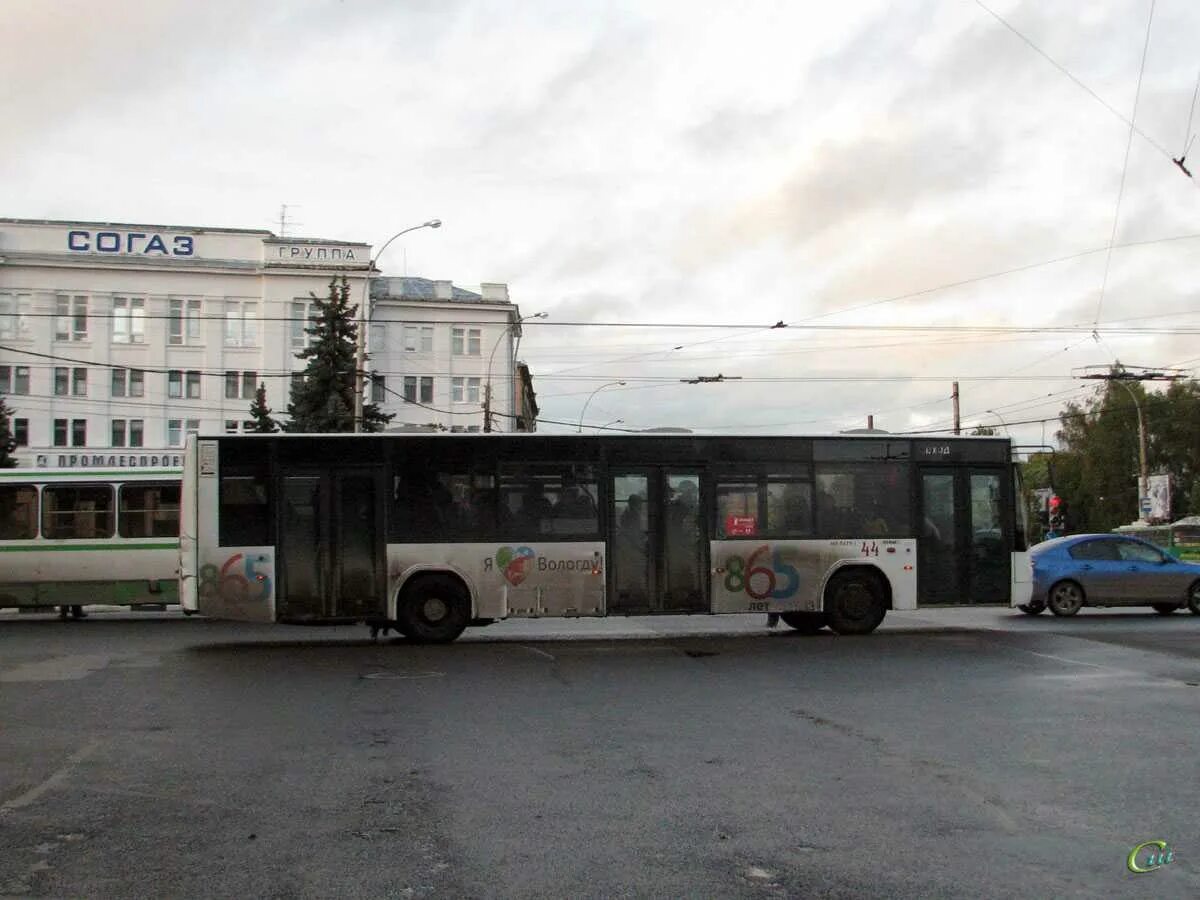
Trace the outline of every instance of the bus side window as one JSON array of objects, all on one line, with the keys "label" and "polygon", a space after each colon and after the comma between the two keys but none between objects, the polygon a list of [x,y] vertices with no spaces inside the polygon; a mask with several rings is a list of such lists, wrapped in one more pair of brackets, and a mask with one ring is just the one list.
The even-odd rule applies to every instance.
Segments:
[{"label": "bus side window", "polygon": [[118,501],[118,533],[123,537],[177,537],[179,533],[179,515],[180,485],[164,483],[126,483],[119,488]]},{"label": "bus side window", "polygon": [[17,540],[32,539],[37,537],[38,502],[36,486],[31,485],[0,485],[0,540]]},{"label": "bus side window", "polygon": [[43,488],[42,509],[43,517],[42,530],[45,537],[55,539],[81,539],[112,538],[114,533],[113,488],[109,485],[76,485],[72,486],[47,486]]}]

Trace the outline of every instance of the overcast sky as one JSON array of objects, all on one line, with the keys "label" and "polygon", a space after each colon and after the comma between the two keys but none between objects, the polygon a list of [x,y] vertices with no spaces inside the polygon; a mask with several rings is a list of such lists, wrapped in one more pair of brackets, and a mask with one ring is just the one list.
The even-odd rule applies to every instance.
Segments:
[{"label": "overcast sky", "polygon": [[[890,431],[949,427],[951,382],[960,379],[965,426],[1050,417],[1088,384],[1070,376],[1089,364],[1200,364],[1200,186],[1170,161],[1183,152],[1200,64],[1200,6],[1189,0],[1160,0],[1154,8],[1131,146],[1124,164],[1151,3],[987,2],[1021,37],[974,1],[702,4],[328,0],[170,2],[6,0],[0,39],[0,216],[276,228],[280,203],[295,204],[293,234],[380,243],[397,230],[435,216],[446,223],[393,244],[380,267],[464,285],[505,281],[523,313],[548,312],[546,323],[528,324],[522,344],[546,418],[575,423],[590,392],[615,379],[587,408],[587,422],[760,432],[832,431],[874,424]],[[1099,335],[896,330],[896,326],[1097,326]],[[1027,444],[1054,436],[1053,422],[1011,428]],[[576,327],[563,322],[674,323],[669,328]],[[741,382],[688,385],[678,379],[719,373]],[[770,331],[688,326],[766,326],[782,320],[790,327]]]}]

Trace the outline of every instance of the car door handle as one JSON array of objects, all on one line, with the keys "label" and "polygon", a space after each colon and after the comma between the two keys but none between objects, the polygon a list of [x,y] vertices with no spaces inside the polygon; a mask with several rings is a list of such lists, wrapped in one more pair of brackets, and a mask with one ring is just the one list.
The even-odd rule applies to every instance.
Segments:
[{"label": "car door handle", "polygon": [[1088,564],[1084,564],[1080,566],[1081,570],[1088,571],[1092,570],[1092,565]]}]

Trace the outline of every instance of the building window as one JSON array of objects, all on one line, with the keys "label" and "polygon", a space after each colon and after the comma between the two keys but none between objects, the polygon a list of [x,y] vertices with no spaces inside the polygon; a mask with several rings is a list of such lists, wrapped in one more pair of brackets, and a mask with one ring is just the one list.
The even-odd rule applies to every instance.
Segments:
[{"label": "building window", "polygon": [[414,376],[405,376],[403,380],[403,396],[405,401],[411,403],[416,402],[417,396],[417,378]]},{"label": "building window", "polygon": [[420,351],[428,353],[433,351],[434,329],[432,326],[422,326],[420,329]]},{"label": "building window", "polygon": [[87,297],[77,297],[56,296],[55,340],[62,341],[82,341],[87,339],[88,324]]},{"label": "building window", "polygon": [[53,419],[53,445],[56,447],[67,447],[68,424],[68,420],[64,419]]},{"label": "building window", "polygon": [[420,401],[423,403],[433,403],[433,378],[424,376],[420,378]]},{"label": "building window", "polygon": [[167,423],[167,442],[168,446],[176,447],[182,445],[182,420],[174,419],[170,419]]},{"label": "building window", "polygon": [[188,371],[186,374],[186,396],[190,399],[199,399],[201,396],[201,377],[199,371]]},{"label": "building window", "polygon": [[385,402],[387,398],[386,377],[381,375],[371,375],[372,389],[372,402],[377,403],[381,403]]},{"label": "building window", "polygon": [[257,324],[257,302],[225,301],[225,333],[224,342],[226,346],[237,347],[253,347],[258,345]]},{"label": "building window", "polygon": [[169,344],[176,345],[195,344],[200,342],[201,301],[171,298],[168,302],[169,320],[168,336]]},{"label": "building window", "polygon": [[29,338],[30,334],[29,318],[31,299],[29,294],[16,294],[0,293],[0,339],[8,340]]},{"label": "building window", "polygon": [[14,443],[19,447],[28,446],[29,440],[28,432],[29,426],[28,418],[13,418],[12,432]]},{"label": "building window", "polygon": [[112,339],[114,343],[144,343],[145,303],[144,299],[135,298],[113,297]]},{"label": "building window", "polygon": [[293,349],[303,349],[311,343],[312,337],[304,330],[315,322],[315,304],[303,301],[293,301],[291,305],[290,327],[291,345]]},{"label": "building window", "polygon": [[69,369],[66,367],[55,367],[54,372],[54,395],[59,396],[66,396],[69,392]]},{"label": "building window", "polygon": [[304,374],[300,373],[292,373],[290,381],[290,392],[293,396],[298,391],[303,390],[305,382]]},{"label": "building window", "polygon": [[452,355],[468,355],[477,356],[481,355],[481,333],[479,329],[452,328]]},{"label": "building window", "polygon": [[111,373],[111,397],[115,398],[126,397],[144,397],[144,374],[143,370],[115,368]]},{"label": "building window", "polygon": [[474,403],[479,401],[480,393],[480,377],[468,378],[454,377],[452,381],[452,401],[459,402],[465,401]]},{"label": "building window", "polygon": [[74,419],[72,422],[72,428],[71,435],[73,447],[82,447],[87,445],[87,423],[86,419]]},{"label": "building window", "polygon": [[12,395],[17,394],[27,395],[29,391],[29,368],[24,366],[0,366],[0,394]]},{"label": "building window", "polygon": [[115,448],[125,447],[126,438],[126,420],[122,419],[113,419],[111,423],[111,446]]},{"label": "building window", "polygon": [[129,447],[139,448],[144,445],[144,420],[129,420]]},{"label": "building window", "polygon": [[230,399],[254,399],[257,373],[252,371],[243,371],[240,376],[240,389],[239,385],[239,374],[235,371],[226,371],[225,376],[225,398]]},{"label": "building window", "polygon": [[87,368],[74,368],[72,374],[72,395],[86,397],[87,395]]},{"label": "building window", "polygon": [[238,424],[237,420],[224,420],[224,431],[228,434],[236,434],[238,431]]},{"label": "building window", "polygon": [[403,349],[407,352],[417,352],[419,344],[419,334],[417,326],[404,325],[403,330]]},{"label": "building window", "polygon": [[180,370],[170,370],[168,373],[168,386],[167,395],[169,399],[178,399],[183,397],[183,372]]}]

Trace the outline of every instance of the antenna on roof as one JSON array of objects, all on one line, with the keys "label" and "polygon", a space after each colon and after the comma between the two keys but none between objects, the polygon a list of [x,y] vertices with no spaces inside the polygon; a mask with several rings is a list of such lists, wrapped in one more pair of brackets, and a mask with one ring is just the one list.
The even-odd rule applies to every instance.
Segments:
[{"label": "antenna on roof", "polygon": [[278,222],[278,237],[285,237],[288,226],[294,226],[303,224],[303,223],[288,219],[288,210],[299,208],[299,204],[290,204],[282,203],[280,206]]}]

